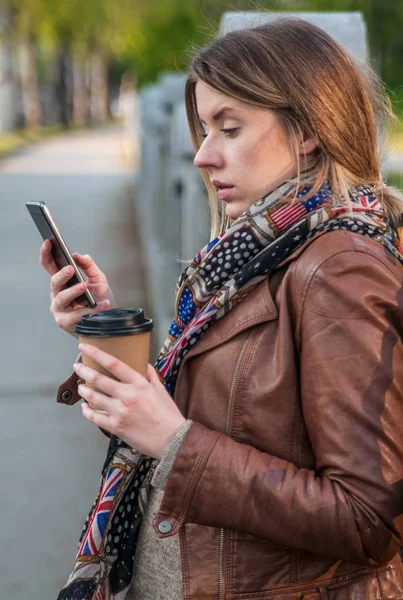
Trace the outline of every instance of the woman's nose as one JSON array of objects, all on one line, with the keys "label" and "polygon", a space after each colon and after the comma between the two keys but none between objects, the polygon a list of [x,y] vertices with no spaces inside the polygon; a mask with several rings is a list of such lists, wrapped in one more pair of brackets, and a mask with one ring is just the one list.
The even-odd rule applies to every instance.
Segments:
[{"label": "woman's nose", "polygon": [[223,166],[223,158],[221,154],[215,149],[205,140],[200,147],[194,158],[194,165],[199,168],[205,168],[212,167],[219,168]]}]

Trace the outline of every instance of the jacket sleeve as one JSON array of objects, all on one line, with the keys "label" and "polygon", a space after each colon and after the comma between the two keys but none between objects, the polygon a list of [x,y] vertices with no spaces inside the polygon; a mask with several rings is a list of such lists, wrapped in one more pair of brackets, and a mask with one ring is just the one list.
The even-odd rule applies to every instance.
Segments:
[{"label": "jacket sleeve", "polygon": [[396,555],[402,543],[403,517],[403,288],[397,272],[376,258],[361,252],[348,251],[326,260],[304,278],[304,288],[296,290],[302,306],[300,314],[300,367],[302,412],[316,460],[315,470],[306,469],[233,440],[198,423],[192,424],[171,470],[159,512],[154,521],[155,533],[162,537],[157,527],[161,521],[170,521],[173,527],[167,535],[174,535],[185,522],[237,530],[285,545],[362,564],[383,564]]}]

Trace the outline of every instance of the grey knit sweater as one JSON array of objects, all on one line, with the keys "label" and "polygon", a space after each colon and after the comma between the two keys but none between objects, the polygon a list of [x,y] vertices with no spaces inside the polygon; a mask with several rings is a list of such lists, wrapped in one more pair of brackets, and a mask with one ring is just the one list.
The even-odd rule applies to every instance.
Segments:
[{"label": "grey knit sweater", "polygon": [[158,511],[163,496],[166,483],[173,464],[183,441],[192,423],[191,419],[187,420],[179,430],[171,442],[159,464],[152,480],[152,488],[142,521],[135,558],[132,582],[126,600],[183,600],[179,538],[178,534],[162,539],[155,534],[153,527],[153,520]]}]

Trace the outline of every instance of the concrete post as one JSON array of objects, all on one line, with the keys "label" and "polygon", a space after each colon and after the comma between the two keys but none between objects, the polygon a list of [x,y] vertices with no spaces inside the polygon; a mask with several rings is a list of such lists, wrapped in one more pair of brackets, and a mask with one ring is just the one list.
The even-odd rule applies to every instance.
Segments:
[{"label": "concrete post", "polygon": [[189,131],[187,125],[185,102],[175,104],[172,119],[172,146],[174,150],[172,154],[173,163],[174,187],[179,198],[181,209],[181,244],[180,251],[182,259],[191,260],[198,251],[208,243],[210,230],[209,219],[208,198],[199,170],[193,165],[194,151]]},{"label": "concrete post", "polygon": [[242,12],[228,12],[223,15],[220,25],[220,33],[224,34],[234,30],[254,27],[274,20],[279,17],[290,16],[298,17],[316,25],[324,30],[349,51],[350,54],[359,61],[367,61],[369,56],[365,22],[361,12]]}]

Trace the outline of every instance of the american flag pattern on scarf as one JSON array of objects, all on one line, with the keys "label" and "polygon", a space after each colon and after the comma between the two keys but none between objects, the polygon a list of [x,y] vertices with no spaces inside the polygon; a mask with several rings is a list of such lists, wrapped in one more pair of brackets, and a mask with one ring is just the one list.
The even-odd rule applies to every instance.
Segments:
[{"label": "american flag pattern on scarf", "polygon": [[[205,246],[182,273],[176,287],[177,294],[175,316],[154,368],[169,392],[173,397],[180,365],[185,355],[211,325],[226,314],[295,251],[315,237],[329,231],[344,229],[379,241],[403,263],[403,247],[388,220],[383,208],[370,188],[360,186],[351,190],[349,207],[346,202],[335,203],[329,184],[325,183],[320,190],[309,198],[309,188],[302,188],[295,194],[295,185],[285,184],[266,197],[260,200],[244,213],[224,232]],[[112,436],[104,466],[100,493],[85,523],[73,572],[57,600],[124,600],[129,590],[138,533],[142,518],[141,510],[146,504],[151,480],[157,461],[137,453],[116,437]]]}]

